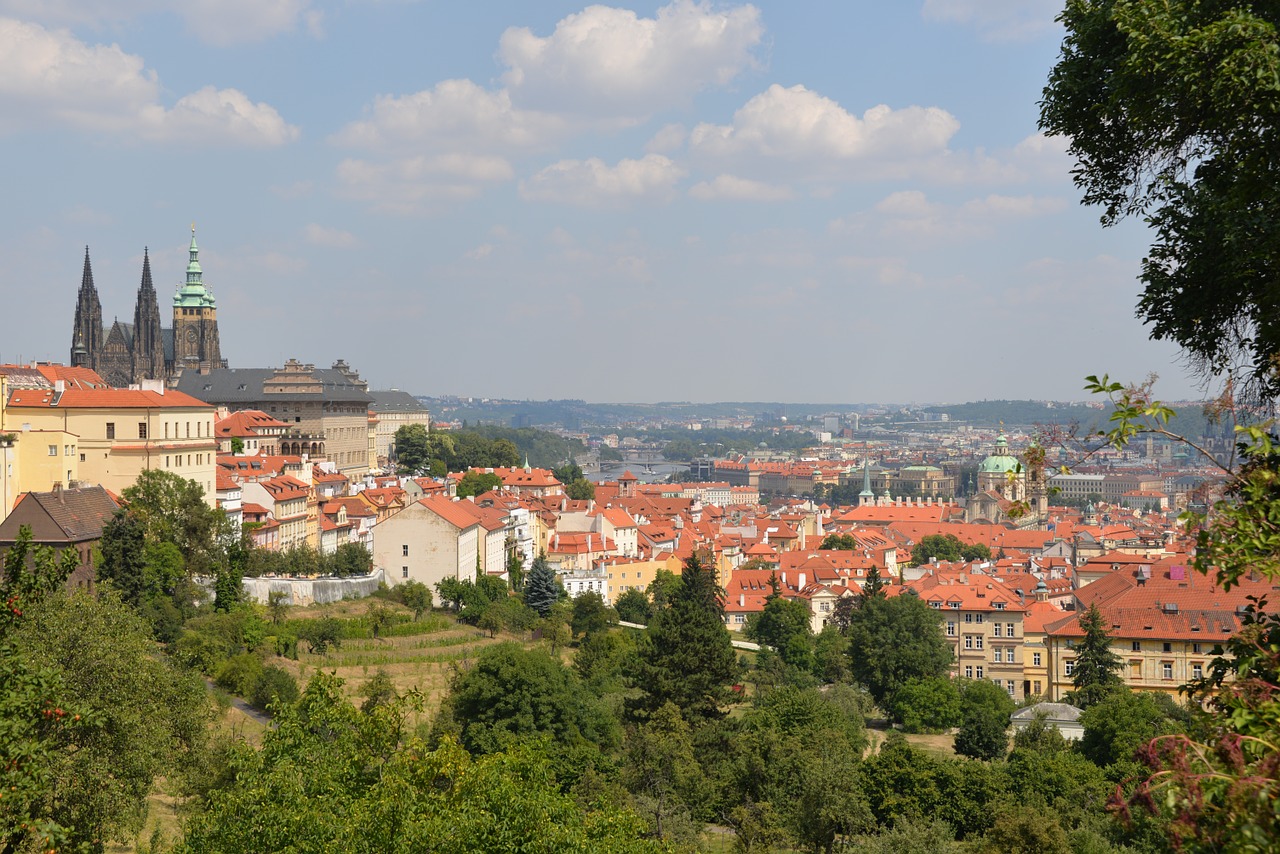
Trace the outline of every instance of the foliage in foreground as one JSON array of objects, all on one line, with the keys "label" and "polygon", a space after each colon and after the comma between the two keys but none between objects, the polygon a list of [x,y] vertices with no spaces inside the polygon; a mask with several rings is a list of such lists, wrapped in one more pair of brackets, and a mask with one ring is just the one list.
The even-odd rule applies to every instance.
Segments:
[{"label": "foliage in foreground", "polygon": [[403,739],[406,700],[393,700],[365,713],[342,697],[341,679],[318,673],[295,708],[283,710],[259,751],[242,745],[232,759],[235,783],[211,795],[206,810],[191,821],[179,852],[271,851],[316,852],[500,852],[657,852],[665,848],[640,838],[644,825],[634,813],[605,805],[582,806],[560,790],[546,755],[546,741],[525,741],[504,752],[476,758],[448,739],[432,750],[416,739]]}]

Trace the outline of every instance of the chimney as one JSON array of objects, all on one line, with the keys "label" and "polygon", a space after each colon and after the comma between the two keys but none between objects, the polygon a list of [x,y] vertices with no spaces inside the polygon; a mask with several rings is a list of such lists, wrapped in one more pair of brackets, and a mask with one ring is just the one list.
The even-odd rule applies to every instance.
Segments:
[{"label": "chimney", "polygon": [[797,589],[802,590],[806,587],[806,574],[802,571],[798,576],[798,584]]},{"label": "chimney", "polygon": [[739,600],[739,607],[745,607],[745,593],[740,593]]}]

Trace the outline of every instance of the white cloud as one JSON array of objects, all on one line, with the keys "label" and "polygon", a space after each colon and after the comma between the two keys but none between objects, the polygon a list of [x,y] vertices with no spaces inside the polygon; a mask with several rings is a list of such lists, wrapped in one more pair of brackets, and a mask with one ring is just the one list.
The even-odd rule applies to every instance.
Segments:
[{"label": "white cloud", "polygon": [[160,13],[172,13],[182,17],[188,31],[199,40],[218,47],[259,41],[297,29],[300,22],[312,36],[319,36],[322,13],[311,8],[311,0],[188,0],[180,4],[156,0],[110,0],[0,0],[0,14],[10,14],[17,18],[54,25],[77,25],[121,27],[136,17]]},{"label": "white cloud", "polygon": [[510,68],[502,78],[519,104],[565,112],[639,119],[665,107],[686,104],[695,93],[713,86],[722,86],[756,63],[752,52],[762,41],[764,30],[758,9],[749,5],[718,9],[707,3],[679,0],[659,9],[654,18],[641,18],[631,10],[594,5],[559,21],[552,35],[542,39],[526,28],[509,28],[500,39],[499,57]]},{"label": "white cloud", "polygon": [[319,19],[315,10],[309,10],[310,0],[187,0],[174,8],[183,16],[190,32],[202,41],[218,46],[223,46],[260,41],[296,29],[301,21],[314,36],[318,31]]},{"label": "white cloud", "polygon": [[883,171],[866,177],[885,177],[884,171],[897,164],[896,172],[928,158],[935,158],[947,154],[947,143],[960,127],[957,119],[942,108],[914,106],[896,110],[881,104],[856,117],[834,101],[798,85],[787,88],[775,84],[737,110],[730,125],[699,124],[692,132],[689,145],[691,153],[704,160],[745,162],[767,160],[791,165],[791,169],[813,175],[852,176],[854,168],[865,174],[877,168]]},{"label": "white cloud", "polygon": [[793,194],[789,187],[773,185],[728,174],[721,174],[711,181],[700,182],[692,187],[689,192],[690,196],[699,200],[778,201],[792,198]]},{"label": "white cloud", "polygon": [[339,229],[327,227],[314,223],[309,223],[304,230],[304,236],[307,242],[314,245],[332,248],[345,249],[359,248],[361,241],[352,233]]},{"label": "white cloud", "polygon": [[298,128],[287,124],[275,109],[267,104],[255,103],[237,89],[218,89],[208,86],[180,99],[170,111],[153,104],[143,110],[143,134],[159,141],[179,141],[203,144],[216,143],[262,145],[273,146],[295,141],[299,135]]},{"label": "white cloud", "polygon": [[994,236],[1010,222],[1057,213],[1067,207],[1066,200],[1057,197],[989,195],[954,205],[930,200],[925,193],[915,190],[894,192],[877,203],[871,211],[836,220],[829,224],[828,230],[833,234],[864,235],[874,232],[881,237],[904,237],[914,241],[924,238],[940,241],[968,240]]},{"label": "white cloud", "polygon": [[955,23],[973,27],[986,39],[992,41],[1021,41],[1036,38],[1055,29],[1055,17],[1062,8],[1061,0],[925,0],[921,15],[925,20]]},{"label": "white cloud", "polygon": [[683,125],[677,123],[664,126],[652,137],[645,147],[646,153],[665,153],[677,150],[684,145],[688,135],[687,131]]},{"label": "white cloud", "polygon": [[182,98],[169,110],[157,101],[161,87],[154,72],[145,69],[141,58],[124,52],[118,45],[87,45],[65,30],[50,30],[38,25],[0,18],[0,132],[57,124],[88,131],[135,136],[159,142],[180,141],[204,144],[277,145],[297,139],[298,129],[287,124],[272,106],[252,102],[239,90],[207,87]]},{"label": "white cloud", "polygon": [[483,243],[467,251],[464,255],[467,259],[474,260],[479,260],[488,257],[494,251],[495,247],[492,243]]},{"label": "white cloud", "polygon": [[403,158],[381,163],[349,158],[338,165],[337,176],[346,197],[369,202],[377,209],[393,213],[418,214],[441,207],[444,203],[473,198],[479,195],[484,184],[510,180],[513,176],[512,167],[504,158],[491,155],[440,154]]},{"label": "white cloud", "polygon": [[548,166],[529,179],[520,182],[520,195],[527,200],[556,202],[589,206],[645,199],[669,199],[673,194],[674,185],[686,172],[668,158],[657,154],[650,154],[638,160],[624,159],[612,168],[596,157],[585,160],[564,160]]},{"label": "white cloud", "polygon": [[380,95],[375,101],[368,119],[349,124],[335,135],[334,141],[340,145],[376,150],[406,150],[501,151],[541,147],[564,133],[564,121],[549,114],[515,109],[507,91],[492,92],[465,78],[441,81],[434,88],[403,96]]}]

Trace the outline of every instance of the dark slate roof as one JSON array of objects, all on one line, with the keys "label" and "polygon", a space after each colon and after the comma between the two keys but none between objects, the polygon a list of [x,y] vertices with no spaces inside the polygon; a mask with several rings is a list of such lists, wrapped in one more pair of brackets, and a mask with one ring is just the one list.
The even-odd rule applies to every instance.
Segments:
[{"label": "dark slate roof", "polygon": [[174,332],[173,328],[161,328],[161,339],[164,352],[164,359],[166,363],[172,363],[175,357]]},{"label": "dark slate roof", "polygon": [[[63,533],[67,541],[76,542],[100,538],[104,526],[113,516],[119,507],[102,485],[75,489],[66,489],[50,492],[32,492],[25,495],[19,502],[34,501]],[[13,519],[18,515],[16,511],[8,518]]]},{"label": "dark slate roof", "polygon": [[[264,383],[276,374],[275,369],[248,368],[233,369],[220,368],[211,370],[208,375],[186,370],[178,380],[176,389],[212,405],[259,403],[266,401],[305,401],[316,399],[314,394],[263,393]],[[325,401],[369,403],[372,398],[362,386],[352,382],[341,372],[335,369],[315,368],[312,375],[322,383],[321,399]]]},{"label": "dark slate roof", "polygon": [[377,390],[368,392],[372,400],[369,408],[376,412],[416,412],[425,413],[429,410],[416,398],[409,393],[397,390]]}]

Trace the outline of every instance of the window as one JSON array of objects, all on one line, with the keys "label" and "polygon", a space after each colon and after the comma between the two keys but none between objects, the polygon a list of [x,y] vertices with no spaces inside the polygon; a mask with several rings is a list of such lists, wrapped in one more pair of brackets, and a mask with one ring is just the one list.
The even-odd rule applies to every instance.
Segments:
[{"label": "window", "polygon": [[147,439],[147,426],[146,422],[138,422],[138,438],[143,440]]},{"label": "window", "polygon": [[1162,679],[1169,680],[1173,679],[1173,662],[1162,662]]},{"label": "window", "polygon": [[1172,644],[1169,642],[1163,642],[1163,653],[1172,653]]},{"label": "window", "polygon": [[949,621],[946,626],[946,635],[952,637],[956,636],[956,630],[957,626],[954,621]]},{"label": "window", "polygon": [[1064,665],[1065,675],[1069,677],[1074,675],[1075,660],[1067,660]]},{"label": "window", "polygon": [[971,613],[966,613],[964,616],[966,623],[972,623],[974,615]]},{"label": "window", "polygon": [[1010,638],[1015,637],[1014,624],[1012,623],[1006,623],[1006,636]]},{"label": "window", "polygon": [[[948,605],[949,609],[957,610],[961,607],[959,602],[949,602]],[[862,575],[862,570],[859,570],[859,574]]]},{"label": "window", "polygon": [[941,603],[936,601],[930,601],[929,606],[933,609],[941,609]]},{"label": "window", "polygon": [[745,623],[745,615],[740,613],[734,615],[734,624],[741,624]]},{"label": "window", "polygon": [[1197,663],[1192,665],[1192,678],[1195,680],[1199,680],[1203,678],[1203,670],[1202,665]]},{"label": "window", "polygon": [[[1041,653],[1035,652],[1033,655],[1033,666],[1038,667],[1042,666]],[[1038,687],[1037,692],[1038,694]]]},{"label": "window", "polygon": [[975,669],[976,679],[984,679],[984,670],[983,666],[978,665]]},{"label": "window", "polygon": [[1002,625],[998,622],[994,624],[994,637],[1002,637]]},{"label": "window", "polygon": [[964,638],[964,649],[973,649],[973,636],[967,635]]},{"label": "window", "polygon": [[409,566],[402,566],[402,578],[409,578]]},{"label": "window", "polygon": [[113,441],[116,437],[115,432],[115,422],[106,422],[106,438]]},{"label": "window", "polygon": [[1201,643],[1193,643],[1193,654],[1201,654]]},{"label": "window", "polygon": [[83,452],[79,456],[80,463],[81,462],[85,462],[86,460],[86,456]]},{"label": "window", "polygon": [[1033,682],[1033,693],[1037,695],[1041,694],[1041,682],[1037,680]]},{"label": "window", "polygon": [[975,648],[980,650],[984,648],[983,645],[984,638],[980,635],[975,636]]},{"label": "window", "polygon": [[170,457],[166,455],[165,460],[165,467],[168,468],[170,467]]},{"label": "window", "polygon": [[409,545],[405,543],[402,547],[402,556],[409,556]]},{"label": "window", "polygon": [[973,678],[973,670],[972,666],[965,666],[965,678]]},{"label": "window", "polygon": [[190,438],[190,422],[188,421],[185,425],[185,434],[186,438]]},{"label": "window", "polygon": [[995,647],[993,659],[995,663],[1003,663],[1003,649],[1000,647]]},{"label": "window", "polygon": [[1141,652],[1141,642],[1136,640],[1131,642],[1131,648],[1133,652]]},{"label": "window", "polygon": [[56,445],[48,445],[48,456],[57,456],[58,450]]},{"label": "window", "polygon": [[975,622],[980,624],[984,622],[984,614],[978,612],[975,616]]},{"label": "window", "polygon": [[1005,610],[1005,603],[1001,602],[993,603],[993,607],[997,610]]}]

